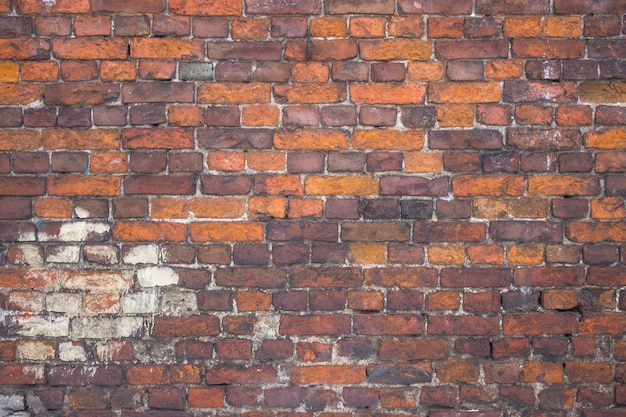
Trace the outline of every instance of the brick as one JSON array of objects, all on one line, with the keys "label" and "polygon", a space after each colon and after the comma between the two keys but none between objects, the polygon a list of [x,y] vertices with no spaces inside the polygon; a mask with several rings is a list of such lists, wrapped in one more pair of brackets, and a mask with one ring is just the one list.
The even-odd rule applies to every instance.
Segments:
[{"label": "brick", "polygon": [[437,41],[435,44],[435,53],[438,58],[443,59],[464,59],[497,58],[507,58],[508,54],[508,43],[501,40],[463,40],[459,41]]},{"label": "brick", "polygon": [[344,384],[357,384],[364,381],[366,377],[364,367],[357,365],[344,365],[342,366],[336,365],[334,366],[317,366],[297,367],[293,369],[291,377],[292,383],[297,384],[326,383],[331,385]]},{"label": "brick", "polygon": [[465,0],[454,2],[448,1],[442,2],[431,0],[421,0],[417,2],[414,2],[406,0],[399,0],[398,5],[399,9],[404,13],[433,14],[451,14],[455,15],[464,14],[470,14],[472,9],[472,5],[471,1]]},{"label": "brick", "polygon": [[[371,130],[357,130],[353,133],[352,146],[355,149],[391,150],[418,150],[422,148],[424,144],[424,133],[421,131],[409,131],[405,132],[388,129],[375,129]],[[361,119],[364,117],[361,112]]]},{"label": "brick", "polygon": [[457,39],[462,37],[463,33],[463,19],[454,17],[430,17],[428,20],[428,36],[431,38],[450,38]]},{"label": "brick", "polygon": [[[324,314],[326,315],[313,315],[299,316],[285,315],[281,316],[279,332],[284,335],[334,335],[345,334],[349,331],[350,323],[350,317],[345,315]],[[308,370],[314,373],[303,373],[302,376],[296,376],[296,373],[292,373],[292,381],[298,383],[309,383],[304,381],[315,382],[317,377],[321,379],[326,378],[324,369],[321,369],[321,374],[316,377],[314,370]],[[362,371],[362,375],[357,382],[361,382],[365,375],[364,369],[359,366]]]},{"label": "brick", "polygon": [[560,14],[578,13],[587,14],[600,14],[623,13],[626,7],[626,4],[621,0],[616,2],[608,1],[601,1],[590,4],[580,0],[571,1],[557,0],[554,5],[555,13]]},{"label": "brick", "polygon": [[512,55],[516,58],[532,58],[555,59],[575,59],[582,58],[585,53],[585,47],[584,42],[577,40],[547,39],[516,39],[512,41]]},{"label": "brick", "polygon": [[423,85],[415,84],[388,85],[380,83],[374,83],[372,84],[354,84],[350,85],[350,96],[353,103],[358,104],[385,104],[408,105],[412,104],[416,105],[423,104],[426,94],[426,89]]},{"label": "brick", "polygon": [[614,81],[616,82],[582,82],[579,87],[581,103],[582,102],[613,103],[621,102],[626,94],[626,83]]},{"label": "brick", "polygon": [[224,2],[218,2],[207,5],[197,0],[189,1],[174,0],[169,4],[170,10],[174,14],[198,16],[239,16],[242,12],[242,2],[229,0]]},{"label": "brick", "polygon": [[446,357],[448,352],[447,344],[440,340],[433,339],[399,340],[383,339],[380,344],[379,353],[380,359],[384,361],[390,361],[398,360],[402,361],[409,360],[428,360],[441,359]]},{"label": "brick", "polygon": [[427,61],[432,52],[432,46],[430,42],[412,40],[398,39],[393,40],[365,40],[359,42],[359,53],[361,58],[365,60],[378,61],[404,60],[419,61]]}]

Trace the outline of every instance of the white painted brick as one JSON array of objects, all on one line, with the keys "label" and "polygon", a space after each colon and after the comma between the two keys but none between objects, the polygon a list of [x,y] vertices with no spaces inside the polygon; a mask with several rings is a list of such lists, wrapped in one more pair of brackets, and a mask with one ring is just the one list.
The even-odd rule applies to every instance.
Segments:
[{"label": "white painted brick", "polygon": [[127,294],[121,298],[122,309],[125,314],[152,314],[158,312],[159,298],[157,294],[153,292],[139,292],[135,293]]},{"label": "white painted brick", "polygon": [[46,261],[50,263],[78,263],[80,259],[80,248],[77,246],[54,246],[47,249]]},{"label": "white painted brick", "polygon": [[79,221],[73,222],[63,223],[60,227],[58,232],[54,234],[50,234],[43,231],[39,233],[39,241],[45,242],[52,241],[75,242],[80,242],[88,240],[89,236],[93,234],[100,235],[104,235],[110,232],[111,227],[108,223],[94,222]]},{"label": "white painted brick", "polygon": [[43,266],[43,255],[42,250],[39,246],[35,245],[27,244],[22,244],[15,247],[12,249],[18,251],[17,259],[15,260],[17,264],[28,265],[34,267]]},{"label": "white painted brick", "polygon": [[69,335],[69,318],[65,317],[41,316],[10,316],[8,319],[9,334],[30,337],[63,337]]},{"label": "white painted brick", "polygon": [[73,338],[90,339],[105,339],[129,337],[139,337],[143,331],[143,317],[81,317],[72,319],[71,324],[71,333]]},{"label": "white painted brick", "polygon": [[23,395],[15,395],[7,394],[5,395],[0,395],[0,409],[4,410],[8,410],[17,411],[25,410],[25,403]]},{"label": "white painted brick", "polygon": [[63,342],[59,344],[59,356],[60,360],[68,362],[83,362],[87,360],[87,356],[83,344],[79,342]]},{"label": "white painted brick", "polygon": [[123,255],[122,259],[124,263],[129,264],[158,264],[158,259],[159,249],[157,245],[149,244],[151,245],[139,245],[128,248]]},{"label": "white painted brick", "polygon": [[195,294],[196,293],[176,291],[168,291],[163,294],[161,305],[162,312],[169,314],[180,315],[189,314],[198,310],[197,303],[197,298]]},{"label": "white painted brick", "polygon": [[51,293],[46,296],[45,302],[47,311],[52,312],[72,314],[77,314],[81,311],[82,303],[82,295],[74,293]]},{"label": "white painted brick", "polygon": [[21,360],[48,361],[55,359],[55,349],[53,345],[42,341],[32,340],[24,340],[19,342],[17,349],[17,355]]},{"label": "white painted brick", "polygon": [[176,285],[179,280],[178,274],[172,268],[155,266],[156,267],[148,267],[137,270],[137,276],[139,284],[143,287],[150,287],[161,286]]}]

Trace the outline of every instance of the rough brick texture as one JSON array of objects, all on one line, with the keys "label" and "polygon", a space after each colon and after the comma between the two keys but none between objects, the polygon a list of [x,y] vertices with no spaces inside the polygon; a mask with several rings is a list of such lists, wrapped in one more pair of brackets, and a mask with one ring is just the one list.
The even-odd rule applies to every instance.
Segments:
[{"label": "rough brick texture", "polygon": [[365,417],[382,416],[469,417],[625,417],[626,413],[626,43],[626,0],[0,0],[0,417],[76,417]]}]

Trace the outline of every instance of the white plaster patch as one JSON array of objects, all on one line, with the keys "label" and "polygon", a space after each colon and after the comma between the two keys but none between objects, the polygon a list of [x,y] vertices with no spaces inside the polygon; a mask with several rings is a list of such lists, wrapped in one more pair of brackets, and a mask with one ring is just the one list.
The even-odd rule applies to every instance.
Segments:
[{"label": "white plaster patch", "polygon": [[80,248],[77,246],[56,246],[48,249],[48,253],[46,257],[46,261],[50,263],[78,263],[80,258]]},{"label": "white plaster patch", "polygon": [[82,219],[89,218],[91,217],[91,213],[89,211],[82,207],[76,207],[75,210],[74,210],[77,217]]},{"label": "white plaster patch", "polygon": [[49,241],[65,241],[69,242],[74,241],[79,242],[87,240],[90,234],[105,234],[110,232],[110,225],[106,223],[100,223],[79,221],[81,222],[77,222],[65,223],[61,225],[58,234],[54,235],[51,235],[41,231],[39,235],[39,240],[44,242]]},{"label": "white plaster patch", "polygon": [[87,356],[84,347],[81,343],[67,342],[63,342],[59,344],[59,356],[60,360],[68,362],[84,362],[87,360]]},{"label": "white plaster patch", "polygon": [[139,284],[143,287],[149,287],[174,285],[179,282],[179,276],[172,268],[155,266],[156,267],[148,267],[137,270],[137,277]]},{"label": "white plaster patch", "polygon": [[20,342],[18,346],[17,353],[18,357],[22,360],[41,361],[54,360],[55,356],[55,351],[54,346],[48,343],[44,343],[40,341],[30,340],[26,340]]},{"label": "white plaster patch", "polygon": [[109,339],[116,338],[137,337],[142,334],[143,326],[143,318],[139,317],[117,317],[113,318],[85,317],[81,317],[72,319],[71,326],[72,337],[84,339]]},{"label": "white plaster patch", "polygon": [[46,307],[47,311],[52,312],[71,314],[77,314],[81,311],[82,301],[82,295],[74,293],[52,293],[46,296]]},{"label": "white plaster patch", "polygon": [[152,314],[158,312],[159,299],[156,293],[152,292],[139,292],[128,294],[122,297],[121,301],[122,309],[125,314]]},{"label": "white plaster patch", "polygon": [[18,263],[31,266],[43,266],[43,259],[42,254],[39,247],[35,245],[24,244],[17,247],[21,254],[21,258]]},{"label": "white plaster patch", "polygon": [[175,315],[182,314],[188,314],[197,311],[197,298],[195,293],[190,292],[172,291],[168,291],[163,294],[161,305],[162,313]]},{"label": "white plaster patch", "polygon": [[158,254],[159,250],[157,245],[149,244],[151,245],[141,245],[135,246],[129,249],[128,252],[123,255],[123,262],[129,264],[158,264]]},{"label": "white plaster patch", "polygon": [[33,316],[10,316],[8,320],[9,331],[13,334],[28,337],[63,337],[69,335],[69,319],[65,317]]}]

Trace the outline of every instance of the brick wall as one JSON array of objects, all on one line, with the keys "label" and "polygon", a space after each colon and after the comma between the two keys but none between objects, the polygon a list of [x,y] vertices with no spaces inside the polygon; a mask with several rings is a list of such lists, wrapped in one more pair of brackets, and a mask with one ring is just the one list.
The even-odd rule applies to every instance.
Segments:
[{"label": "brick wall", "polygon": [[374,416],[493,417],[626,417],[626,176],[626,47],[625,0],[0,0],[0,416],[137,417],[244,416],[249,417],[361,417]]}]

